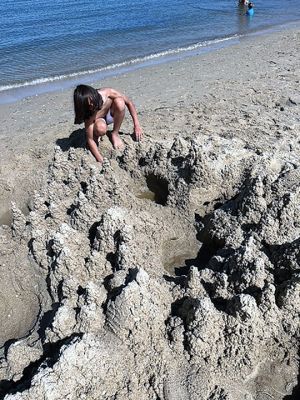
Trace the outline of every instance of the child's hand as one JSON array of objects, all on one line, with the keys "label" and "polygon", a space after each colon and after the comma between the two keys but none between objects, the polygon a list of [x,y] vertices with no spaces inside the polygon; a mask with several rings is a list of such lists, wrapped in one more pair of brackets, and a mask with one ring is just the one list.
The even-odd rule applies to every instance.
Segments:
[{"label": "child's hand", "polygon": [[104,160],[103,156],[99,153],[97,156],[97,164],[98,162],[101,166],[102,165]]},{"label": "child's hand", "polygon": [[143,134],[141,129],[138,125],[138,127],[135,127],[134,132],[134,134],[136,141],[140,141],[142,138]]}]

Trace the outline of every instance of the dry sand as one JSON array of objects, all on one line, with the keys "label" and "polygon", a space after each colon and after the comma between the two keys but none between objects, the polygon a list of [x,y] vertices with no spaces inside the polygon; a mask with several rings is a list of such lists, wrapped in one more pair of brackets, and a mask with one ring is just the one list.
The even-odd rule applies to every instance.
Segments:
[{"label": "dry sand", "polygon": [[[12,228],[1,227],[0,268],[1,322],[0,346],[6,343],[0,365],[1,394],[11,393],[5,399],[114,399],[287,399],[298,398],[299,284],[299,244],[300,230],[299,209],[300,93],[299,30],[293,29],[241,41],[236,45],[203,55],[145,68],[93,84],[97,87],[110,86],[125,92],[136,103],[144,133],[143,143],[137,144],[130,139],[131,123],[128,116],[121,130],[127,148],[123,155],[114,152],[106,139],[100,144],[107,161],[103,169],[84,148],[83,130],[73,125],[72,92],[66,91],[38,96],[0,107],[1,127],[0,223],[11,223],[12,217],[10,202],[15,202]],[[54,145],[58,145],[53,162]]]}]

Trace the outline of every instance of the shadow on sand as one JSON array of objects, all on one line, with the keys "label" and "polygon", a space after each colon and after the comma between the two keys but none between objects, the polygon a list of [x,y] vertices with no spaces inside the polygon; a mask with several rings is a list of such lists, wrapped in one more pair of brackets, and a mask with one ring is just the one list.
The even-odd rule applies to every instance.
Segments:
[{"label": "shadow on sand", "polygon": [[68,151],[71,148],[86,148],[86,144],[85,129],[78,129],[74,131],[73,131],[68,138],[65,138],[57,139],[56,143],[62,150],[64,152]]},{"label": "shadow on sand", "polygon": [[[64,153],[65,152],[67,151],[71,148],[87,148],[85,129],[83,127],[82,129],[78,129],[72,132],[69,137],[65,138],[61,138],[56,140],[56,145],[58,145]],[[136,142],[135,135],[133,134],[125,134],[124,132],[120,131],[119,133],[120,137],[125,136],[130,136],[134,142],[135,140]],[[112,145],[111,135],[111,131],[107,131],[107,136]]]}]

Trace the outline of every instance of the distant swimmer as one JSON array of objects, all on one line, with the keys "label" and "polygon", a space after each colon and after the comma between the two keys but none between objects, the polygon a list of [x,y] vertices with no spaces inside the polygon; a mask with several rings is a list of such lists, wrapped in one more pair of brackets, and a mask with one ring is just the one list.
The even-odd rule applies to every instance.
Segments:
[{"label": "distant swimmer", "polygon": [[248,5],[248,9],[246,13],[246,15],[251,16],[255,15],[254,14],[254,4],[250,2]]}]

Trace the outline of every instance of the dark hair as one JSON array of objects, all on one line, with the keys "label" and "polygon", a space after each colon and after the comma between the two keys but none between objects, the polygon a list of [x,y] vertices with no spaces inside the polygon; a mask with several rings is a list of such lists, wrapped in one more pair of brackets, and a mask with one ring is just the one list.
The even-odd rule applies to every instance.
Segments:
[{"label": "dark hair", "polygon": [[251,1],[248,5],[248,8],[251,9],[253,8],[253,4]]},{"label": "dark hair", "polygon": [[75,119],[74,124],[81,124],[90,117],[97,111],[100,110],[103,104],[103,100],[101,96],[97,90],[90,86],[86,85],[78,85],[74,91],[74,105]]}]

